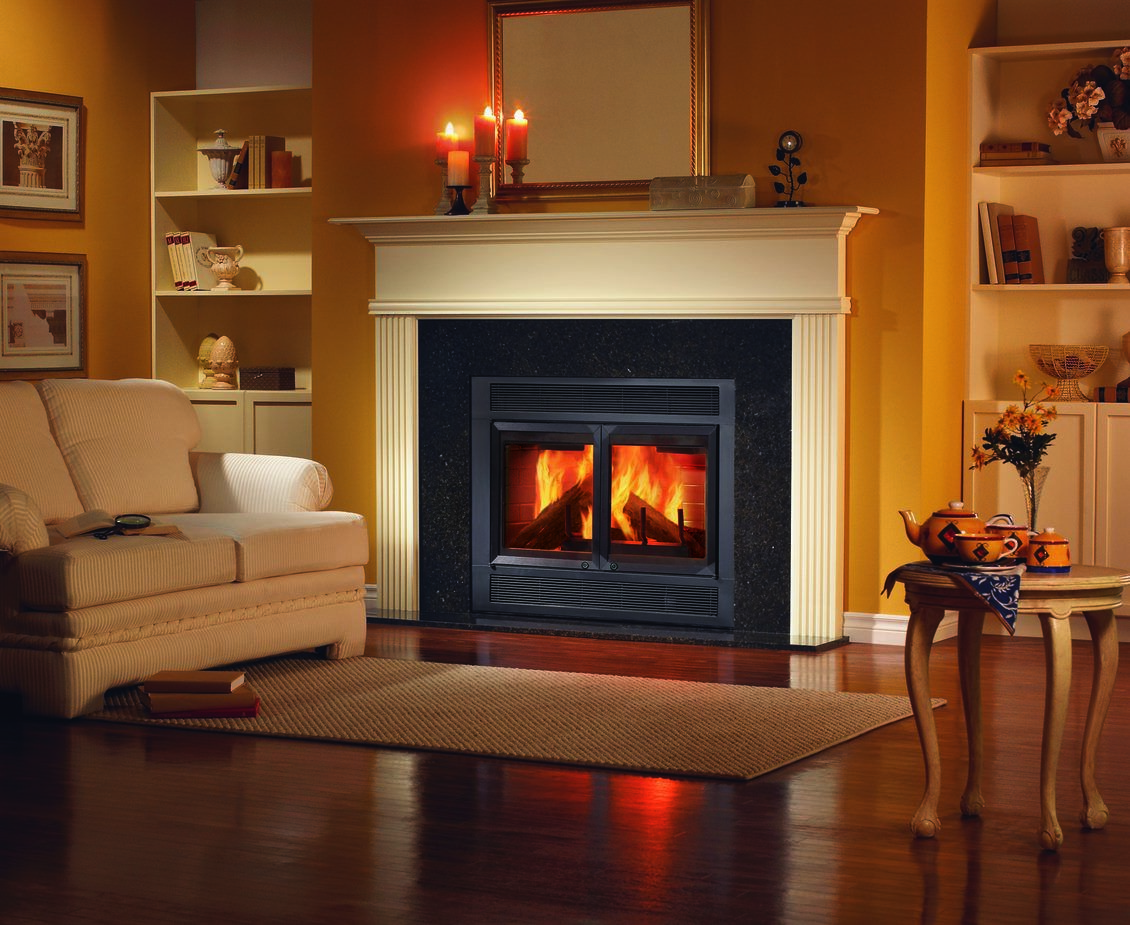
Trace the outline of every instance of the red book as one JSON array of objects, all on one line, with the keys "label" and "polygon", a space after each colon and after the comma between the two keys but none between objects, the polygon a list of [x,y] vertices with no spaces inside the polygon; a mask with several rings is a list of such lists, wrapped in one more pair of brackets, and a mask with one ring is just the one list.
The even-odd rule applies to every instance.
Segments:
[{"label": "red book", "polygon": [[1005,276],[1003,281],[1007,284],[1016,284],[1020,282],[1013,219],[1014,215],[1001,213],[998,217],[1001,250]]},{"label": "red book", "polygon": [[151,715],[164,717],[251,716],[257,715],[259,707],[259,698],[249,685],[242,684],[233,690],[222,693],[169,692],[152,691],[143,686],[142,695]]},{"label": "red book", "polygon": [[1037,219],[1033,216],[1017,214],[1012,217],[1018,269],[1018,282],[1022,284],[1037,284],[1045,282],[1042,253]]},{"label": "red book", "polygon": [[252,705],[247,707],[237,707],[225,708],[219,707],[196,710],[155,713],[151,713],[155,718],[170,719],[230,718],[255,717],[259,715],[260,702],[257,696]]}]

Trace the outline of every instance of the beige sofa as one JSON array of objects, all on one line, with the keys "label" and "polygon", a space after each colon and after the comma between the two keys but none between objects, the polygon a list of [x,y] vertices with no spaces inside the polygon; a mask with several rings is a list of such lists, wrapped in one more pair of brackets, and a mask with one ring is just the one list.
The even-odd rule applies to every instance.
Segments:
[{"label": "beige sofa", "polygon": [[[365,646],[364,567],[368,557],[368,533],[360,514],[326,511],[333,489],[324,466],[298,458],[191,452],[201,437],[195,411],[179,389],[160,380],[68,380],[0,383],[0,691],[19,693],[26,713],[70,718],[100,708],[104,692],[166,668],[204,668],[320,646],[333,659],[359,655]],[[83,513],[98,510],[111,514],[142,513],[181,535],[63,536]]]}]

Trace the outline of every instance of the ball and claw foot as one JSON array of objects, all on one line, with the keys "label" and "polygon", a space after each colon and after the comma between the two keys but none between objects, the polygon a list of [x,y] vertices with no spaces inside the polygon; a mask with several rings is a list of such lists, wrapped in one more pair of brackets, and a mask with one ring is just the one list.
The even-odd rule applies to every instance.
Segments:
[{"label": "ball and claw foot", "polygon": [[1056,824],[1053,829],[1044,828],[1040,833],[1040,843],[1042,848],[1047,851],[1057,851],[1063,842],[1063,834],[1061,828]]},{"label": "ball and claw foot", "polygon": [[1105,804],[1101,802],[1096,805],[1085,806],[1080,815],[1080,821],[1085,828],[1092,830],[1100,830],[1104,828],[1109,819],[1109,812]]},{"label": "ball and claw foot", "polygon": [[960,805],[962,815],[966,817],[980,817],[985,805],[982,795],[978,794],[963,796]]},{"label": "ball and claw foot", "polygon": [[934,838],[941,828],[940,821],[936,815],[932,817],[928,817],[924,815],[916,815],[911,821],[910,826],[911,830],[915,837],[920,838]]}]

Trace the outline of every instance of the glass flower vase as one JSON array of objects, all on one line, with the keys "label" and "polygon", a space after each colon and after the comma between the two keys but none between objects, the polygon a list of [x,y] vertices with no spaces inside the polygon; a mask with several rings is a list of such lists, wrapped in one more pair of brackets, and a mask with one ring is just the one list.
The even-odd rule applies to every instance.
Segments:
[{"label": "glass flower vase", "polygon": [[1037,521],[1040,501],[1050,467],[1046,466],[1039,466],[1029,472],[1020,476],[1021,480],[1028,528],[1033,532],[1039,532]]}]

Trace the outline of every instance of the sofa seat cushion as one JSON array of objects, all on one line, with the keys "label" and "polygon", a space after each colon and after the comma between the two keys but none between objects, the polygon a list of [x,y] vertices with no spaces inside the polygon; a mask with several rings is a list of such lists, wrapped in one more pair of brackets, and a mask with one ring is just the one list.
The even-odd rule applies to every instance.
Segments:
[{"label": "sofa seat cushion", "polygon": [[297,612],[312,607],[364,600],[364,569],[356,567],[287,576],[246,583],[231,583],[58,612],[22,611],[0,619],[0,646],[70,652],[158,637],[182,634],[219,625]]},{"label": "sofa seat cushion", "polygon": [[333,511],[315,512],[267,513],[208,513],[169,515],[161,518],[161,522],[176,524],[186,531],[201,528],[231,537],[236,545],[237,566],[236,580],[244,583],[268,577],[366,564],[368,560],[368,533],[364,518],[358,514]]},{"label": "sofa seat cushion", "polygon": [[88,534],[24,553],[19,558],[21,597],[24,608],[58,612],[147,597],[164,593],[233,582],[236,576],[237,559],[235,545],[230,536],[193,525],[181,528],[185,538],[159,536],[114,536],[102,541]]},{"label": "sofa seat cushion", "polygon": [[201,431],[195,410],[182,391],[167,381],[134,379],[115,380],[53,379],[37,383],[55,437],[85,510],[104,510],[110,514],[141,513],[152,515],[196,510],[199,500],[189,461],[189,451],[200,441]]},{"label": "sofa seat cushion", "polygon": [[35,386],[27,381],[0,382],[0,419],[3,423],[4,438],[0,443],[0,484],[10,485],[24,492],[34,503],[47,524],[68,519],[82,513],[83,508],[61,452],[54,440],[46,411]]}]

